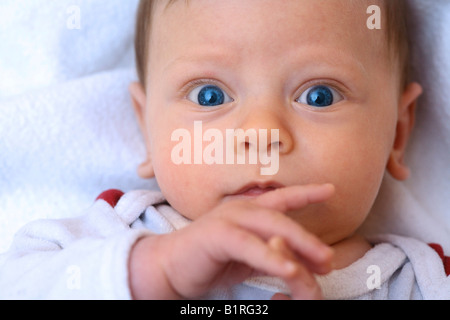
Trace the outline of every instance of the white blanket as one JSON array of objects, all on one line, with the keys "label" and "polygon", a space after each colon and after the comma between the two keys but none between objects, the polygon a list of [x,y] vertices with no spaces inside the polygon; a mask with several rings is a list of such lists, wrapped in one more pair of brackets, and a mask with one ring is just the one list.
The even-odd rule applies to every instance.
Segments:
[{"label": "white blanket", "polygon": [[[72,216],[91,205],[96,196],[105,189],[118,188],[124,191],[143,188],[155,188],[154,182],[140,180],[135,173],[137,164],[143,159],[144,147],[134,117],[127,90],[128,83],[136,78],[133,68],[133,34],[136,0],[1,0],[0,5],[0,227],[0,252],[6,250],[15,231],[26,222],[39,218],[55,218]],[[365,227],[369,231],[381,230],[415,236],[426,241],[440,242],[450,254],[450,171],[447,167],[450,157],[450,0],[411,0],[411,32],[413,43],[413,61],[416,79],[422,83],[426,92],[420,102],[416,129],[407,159],[413,170],[412,178],[407,183],[398,183],[387,177],[371,218]]]}]

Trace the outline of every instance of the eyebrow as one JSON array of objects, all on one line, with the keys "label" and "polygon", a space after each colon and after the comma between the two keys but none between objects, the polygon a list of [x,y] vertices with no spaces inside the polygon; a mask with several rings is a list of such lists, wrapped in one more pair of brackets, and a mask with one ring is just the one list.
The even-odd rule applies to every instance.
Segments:
[{"label": "eyebrow", "polygon": [[[177,0],[168,0],[164,9],[164,11],[168,9],[171,6],[169,5],[173,5],[176,1],[177,3]],[[189,0],[184,0],[185,2],[185,4],[189,4]]]},{"label": "eyebrow", "polygon": [[227,56],[227,55],[220,53],[216,53],[210,54],[212,53],[201,52],[203,53],[197,54],[194,56],[188,54],[179,56],[174,59],[170,61],[163,67],[163,71],[169,70],[175,66],[181,64],[204,64],[208,62],[214,62],[216,65],[218,62],[223,65],[229,65],[224,63],[225,59],[221,59]]},{"label": "eyebrow", "polygon": [[[318,56],[316,53],[310,53],[308,58],[301,50],[281,57],[287,59],[292,64],[299,66],[304,65],[306,69],[310,66],[315,67],[320,67],[329,68],[342,74],[345,73],[347,78],[355,78],[348,75],[351,74],[356,74],[361,76],[366,79],[369,77],[368,73],[362,62],[358,59],[350,55],[343,54],[338,50],[334,52],[332,56],[322,54]],[[228,63],[227,60],[233,59],[234,56],[241,57],[233,50],[229,50],[216,48],[212,50],[202,50],[197,48],[196,51],[195,56],[188,52],[169,61],[163,68],[163,73],[179,65],[218,65],[224,68],[232,69],[235,64],[235,59]],[[297,59],[296,56],[301,57]]]}]

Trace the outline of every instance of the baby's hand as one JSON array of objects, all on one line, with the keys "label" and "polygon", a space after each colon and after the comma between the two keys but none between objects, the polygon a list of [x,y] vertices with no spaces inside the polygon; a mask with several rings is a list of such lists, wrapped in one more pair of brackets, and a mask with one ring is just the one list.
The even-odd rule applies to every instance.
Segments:
[{"label": "baby's hand", "polygon": [[302,228],[285,214],[289,211],[306,207],[310,204],[322,202],[331,197],[334,192],[334,187],[329,185],[309,185],[288,187],[269,192],[250,200],[232,200],[222,204],[212,211],[192,223],[187,227],[167,235],[151,236],[142,239],[135,245],[130,257],[130,283],[133,296],[138,299],[161,299],[194,298],[200,297],[215,287],[228,286],[241,282],[250,276],[261,273],[283,279],[289,285],[293,299],[317,299],[322,297],[313,274],[324,274],[331,271],[332,250],[326,246],[316,237]]}]

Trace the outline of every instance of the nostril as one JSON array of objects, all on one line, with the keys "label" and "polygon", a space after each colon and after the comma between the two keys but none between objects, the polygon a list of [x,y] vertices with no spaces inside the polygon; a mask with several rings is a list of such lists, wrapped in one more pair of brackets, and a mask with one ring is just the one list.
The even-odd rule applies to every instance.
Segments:
[{"label": "nostril", "polygon": [[280,141],[277,141],[272,143],[272,147],[279,148],[283,145],[282,144]]},{"label": "nostril", "polygon": [[270,146],[271,151],[275,150],[280,151],[281,151],[283,147],[283,143],[279,141],[274,141],[276,142],[272,142]]}]

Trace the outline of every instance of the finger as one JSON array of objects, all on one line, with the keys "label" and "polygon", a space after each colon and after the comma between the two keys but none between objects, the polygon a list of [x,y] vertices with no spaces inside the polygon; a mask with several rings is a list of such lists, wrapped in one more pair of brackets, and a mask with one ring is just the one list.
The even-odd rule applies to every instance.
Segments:
[{"label": "finger", "polygon": [[[276,236],[269,239],[269,246],[275,250],[277,250],[284,255],[294,261],[303,263],[308,269],[317,273],[321,274],[325,274],[331,271],[332,258],[324,260],[322,268],[317,269],[314,265],[311,265],[310,261],[303,259],[294,253],[289,247],[285,240],[280,237]],[[328,252],[333,252],[327,247]]]},{"label": "finger", "polygon": [[[244,264],[257,271],[272,276],[284,278],[292,276],[297,270],[295,263],[279,250],[275,250],[268,245],[264,240],[245,230],[231,227],[220,230],[216,230],[216,237],[212,237],[208,245],[210,254],[217,262],[224,263],[235,261]],[[222,238],[222,232],[228,241],[214,241]],[[236,278],[240,277],[236,274]]]},{"label": "finger", "polygon": [[281,293],[277,293],[272,296],[271,300],[292,300],[289,296]]},{"label": "finger", "polygon": [[320,286],[318,284],[314,274],[309,271],[306,267],[301,264],[296,264],[296,271],[292,275],[288,277],[282,278],[288,286],[290,290],[290,295],[293,300],[318,300],[322,299],[322,294]]},{"label": "finger", "polygon": [[273,236],[268,242],[268,246],[274,250],[278,251],[279,252],[288,258],[292,260],[296,260],[296,257],[292,251],[289,248],[283,238],[282,238],[278,236]]},{"label": "finger", "polygon": [[[335,192],[335,187],[331,184],[324,184],[320,185],[306,185],[294,186],[278,189],[274,191],[266,193],[256,199],[256,203],[270,209],[285,212],[292,210],[304,208],[308,205],[325,201],[331,197]],[[299,234],[293,231],[287,232],[287,239],[292,240],[291,245],[298,250],[301,256],[305,255],[314,261],[313,268],[319,264],[324,266],[321,270],[314,270],[319,273],[328,273],[331,269],[331,260],[334,252],[328,246],[324,246],[318,238],[311,234],[302,230]],[[296,235],[302,238],[301,242],[296,242],[291,235]],[[308,264],[309,259],[303,260]]]},{"label": "finger", "polygon": [[[290,276],[284,279],[290,288],[293,299],[311,299],[316,300],[322,298],[321,291],[313,274],[309,270],[299,263],[296,263],[296,271]],[[284,240],[279,237],[273,237],[269,242],[269,246],[283,254],[285,256],[294,260],[295,262],[295,255],[289,248]],[[292,298],[288,296],[280,293],[272,297],[272,299],[281,300],[287,300]]]},{"label": "finger", "polygon": [[250,214],[238,214],[238,212],[229,213],[229,216],[236,225],[249,231],[260,237],[262,240],[269,241],[272,237],[277,236],[283,238],[287,243],[291,250],[295,252],[297,260],[300,259],[314,272],[321,274],[327,273],[331,271],[331,267],[333,252],[328,246],[324,244],[313,234],[306,230],[284,214],[277,211],[269,210],[263,208],[255,207]]},{"label": "finger", "polygon": [[267,208],[284,212],[303,208],[310,204],[318,203],[328,200],[335,192],[335,187],[331,184],[326,184],[322,185],[308,185],[294,186],[273,190],[275,191],[268,192],[260,196],[255,199],[256,203]]}]

